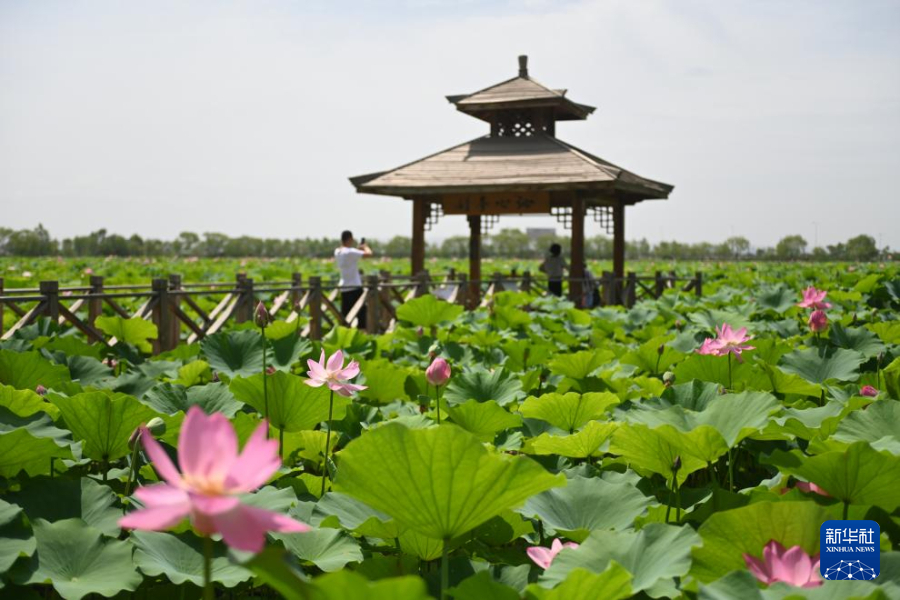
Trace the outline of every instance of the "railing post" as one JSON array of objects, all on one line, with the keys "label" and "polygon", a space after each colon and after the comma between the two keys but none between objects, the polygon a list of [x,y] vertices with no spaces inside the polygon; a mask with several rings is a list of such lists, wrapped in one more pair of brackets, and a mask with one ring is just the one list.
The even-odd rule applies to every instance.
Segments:
[{"label": "railing post", "polygon": [[603,287],[603,293],[604,305],[609,306],[613,305],[617,303],[616,296],[616,286],[615,277],[613,273],[609,271],[605,271],[602,273]]},{"label": "railing post", "polygon": [[[101,297],[88,299],[88,319],[87,324],[93,327],[97,318],[102,315],[103,301]],[[104,276],[90,276],[90,295],[98,295],[103,293],[104,281]]]},{"label": "railing post", "polygon": [[320,340],[322,337],[322,298],[323,294],[321,277],[317,276],[313,276],[309,278],[310,292],[309,304],[308,304],[310,316],[309,327],[309,337],[313,340]]},{"label": "railing post", "polygon": [[368,275],[366,278],[366,331],[370,334],[376,334],[380,333],[380,301],[379,278],[377,275]]},{"label": "railing post", "polygon": [[624,305],[629,308],[633,306],[636,300],[637,283],[636,272],[627,272],[627,282],[624,297]]},{"label": "railing post", "polygon": [[503,276],[501,272],[494,272],[492,276],[493,294],[494,296],[499,292],[503,291]]},{"label": "railing post", "polygon": [[[180,343],[181,333],[181,321],[172,308],[171,317],[171,339],[176,346]],[[169,274],[169,291],[182,290],[182,278],[180,274]],[[178,294],[169,294],[170,306],[180,308],[182,297]]]},{"label": "railing post", "polygon": [[530,292],[532,287],[532,280],[530,271],[526,270],[523,274],[523,277],[521,285],[521,290],[525,292]]},{"label": "railing post", "polygon": [[152,313],[152,321],[156,324],[158,332],[158,339],[153,345],[154,354],[158,354],[172,349],[177,345],[177,341],[173,343],[171,320],[173,317],[170,306],[169,284],[167,280],[162,278],[154,278],[152,281],[152,291],[155,297],[156,301],[153,306]]},{"label": "railing post", "polygon": [[239,289],[239,297],[238,306],[235,315],[235,323],[242,323],[252,319],[254,310],[253,300],[254,296],[253,289],[253,280],[248,278],[243,273],[238,276],[237,284]]},{"label": "railing post", "polygon": [[302,273],[292,273],[291,284],[292,289],[290,295],[289,294],[291,310],[294,310],[301,299],[301,291],[298,289],[302,287]]},{"label": "railing post", "polygon": [[420,297],[428,293],[428,282],[429,278],[427,270],[423,270],[415,276],[416,281],[416,285],[414,297]]},{"label": "railing post", "polygon": [[57,323],[59,316],[59,281],[40,281],[40,294],[45,297],[45,306],[43,315],[48,317]]},{"label": "railing post", "polygon": [[695,293],[698,298],[702,296],[702,288],[703,276],[702,272],[698,271],[695,275]]},{"label": "railing post", "polygon": [[661,271],[655,271],[655,295],[657,299],[661,297],[664,293],[665,289],[665,281]]},{"label": "railing post", "polygon": [[459,286],[456,299],[457,303],[464,306],[468,306],[467,301],[467,296],[469,288],[468,281],[468,275],[465,273],[461,273],[457,275],[458,286]]}]

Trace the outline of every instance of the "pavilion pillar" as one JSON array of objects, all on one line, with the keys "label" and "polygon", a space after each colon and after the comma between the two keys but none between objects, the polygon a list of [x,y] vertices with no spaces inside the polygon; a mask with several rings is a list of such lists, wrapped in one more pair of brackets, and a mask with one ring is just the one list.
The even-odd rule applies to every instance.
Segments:
[{"label": "pavilion pillar", "polygon": [[571,235],[569,297],[577,306],[581,306],[583,284],[585,273],[584,232],[584,221],[586,208],[584,199],[576,196],[573,200],[572,208]]},{"label": "pavilion pillar", "polygon": [[620,304],[622,300],[621,288],[623,284],[623,279],[625,275],[625,224],[624,220],[625,212],[625,206],[621,201],[617,201],[613,208],[613,272],[615,280],[614,286],[616,302]]},{"label": "pavilion pillar", "polygon": [[470,230],[469,249],[469,291],[467,300],[470,308],[475,308],[480,304],[481,282],[481,215],[467,215]]},{"label": "pavilion pillar", "polygon": [[416,198],[413,202],[412,236],[411,261],[411,275],[416,276],[424,270],[425,260],[425,229],[427,216],[430,205],[428,201]]}]

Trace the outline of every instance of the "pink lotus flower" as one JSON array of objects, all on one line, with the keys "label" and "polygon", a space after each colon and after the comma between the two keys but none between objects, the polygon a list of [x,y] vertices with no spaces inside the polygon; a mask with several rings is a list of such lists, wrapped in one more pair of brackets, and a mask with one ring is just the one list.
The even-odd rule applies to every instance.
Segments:
[{"label": "pink lotus flower", "polygon": [[860,389],[859,394],[866,397],[877,397],[879,393],[877,389],[870,385],[865,385]]},{"label": "pink lotus flower", "polygon": [[730,354],[734,354],[738,362],[742,362],[741,353],[746,350],[752,350],[756,348],[745,343],[753,338],[747,335],[747,331],[746,327],[735,330],[726,322],[720,327],[716,327],[717,339],[707,338],[697,351],[698,353],[719,356],[724,356]]},{"label": "pink lotus flower", "polygon": [[706,338],[703,342],[701,346],[696,352],[703,355],[718,355],[718,350],[717,340],[713,338]]},{"label": "pink lotus flower", "polygon": [[306,384],[312,387],[319,387],[326,384],[329,389],[349,398],[353,392],[367,389],[366,386],[352,384],[348,382],[360,373],[358,362],[353,361],[343,368],[343,354],[340,349],[327,360],[323,349],[318,362],[308,359],[309,370],[307,374],[309,379],[305,380]]},{"label": "pink lotus flower", "polygon": [[[41,396],[45,396],[47,393],[47,387],[46,389],[44,385],[38,384],[35,389],[36,393]],[[876,394],[877,396],[877,391]]]},{"label": "pink lotus flower", "polygon": [[527,547],[527,554],[531,560],[543,569],[549,568],[556,555],[565,548],[578,548],[579,544],[571,542],[562,543],[559,539],[554,539],[549,549],[541,546]]},{"label": "pink lotus flower", "polygon": [[815,493],[825,497],[830,497],[830,494],[822,488],[814,483],[811,482],[797,481],[794,487],[806,493]]},{"label": "pink lotus flower", "polygon": [[798,307],[805,308],[812,308],[817,310],[821,310],[831,308],[831,304],[823,301],[827,294],[827,291],[819,290],[812,286],[811,286],[802,291],[803,300],[797,304]]},{"label": "pink lotus flower", "polygon": [[434,359],[430,366],[426,370],[426,377],[429,383],[437,387],[442,385],[448,381],[451,375],[451,369],[449,363],[443,358],[439,357]]},{"label": "pink lotus flower", "polygon": [[808,322],[809,327],[812,332],[817,333],[824,331],[828,326],[828,319],[826,313],[822,310],[814,310],[810,315]]},{"label": "pink lotus flower", "polygon": [[138,488],[134,495],[146,506],[121,518],[118,524],[124,528],[157,531],[171,528],[189,516],[194,528],[203,535],[221,534],[226,544],[242,551],[259,552],[264,546],[266,532],[306,532],[310,527],[286,515],[242,504],[239,495],[253,491],[265,483],[281,465],[278,453],[278,441],[265,439],[269,423],[263,421],[253,433],[239,455],[237,436],[229,420],[219,412],[208,416],[197,406],[191,406],[179,434],[178,455],[181,472],[174,466],[169,457],[146,427],[141,428],[140,440],[156,470],[166,482]]},{"label": "pink lotus flower", "polygon": [[810,557],[800,546],[794,546],[787,550],[778,542],[774,540],[770,540],[763,550],[763,560],[745,553],[743,557],[748,568],[758,580],[768,585],[778,582],[783,582],[793,586],[808,588],[820,586],[822,582],[819,576],[819,554]]}]

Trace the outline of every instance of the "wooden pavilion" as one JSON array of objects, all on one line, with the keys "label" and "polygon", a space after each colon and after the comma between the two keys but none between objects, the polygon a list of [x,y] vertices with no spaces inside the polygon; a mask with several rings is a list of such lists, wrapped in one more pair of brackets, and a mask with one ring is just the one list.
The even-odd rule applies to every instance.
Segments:
[{"label": "wooden pavilion", "polygon": [[412,201],[413,211],[411,269],[414,276],[424,270],[425,234],[441,215],[466,215],[470,227],[469,278],[475,291],[481,288],[481,236],[501,215],[522,214],[551,214],[571,230],[570,269],[570,297],[580,299],[585,269],[584,236],[585,218],[588,212],[613,235],[613,271],[617,281],[624,277],[625,233],[625,207],[649,199],[667,199],[674,186],[641,177],[561,140],[555,136],[555,121],[586,119],[596,108],[569,100],[565,90],[548,88],[531,78],[528,71],[527,56],[519,56],[519,71],[516,77],[471,94],[448,96],[448,100],[460,111],[491,124],[489,134],[393,169],[351,178],[357,192],[397,196]]}]

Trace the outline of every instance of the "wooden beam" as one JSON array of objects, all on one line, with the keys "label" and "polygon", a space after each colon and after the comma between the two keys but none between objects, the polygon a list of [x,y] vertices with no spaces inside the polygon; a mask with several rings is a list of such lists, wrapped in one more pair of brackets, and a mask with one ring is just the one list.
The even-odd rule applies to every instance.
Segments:
[{"label": "wooden beam", "polygon": [[467,299],[469,307],[474,308],[479,305],[481,280],[481,215],[468,215],[468,221],[470,230],[469,251],[469,276],[470,284],[469,293]]},{"label": "wooden beam", "polygon": [[586,208],[584,199],[576,196],[572,202],[571,242],[570,259],[570,275],[569,298],[578,306],[582,305],[582,284],[585,272],[584,233],[584,224]]},{"label": "wooden beam", "polygon": [[430,208],[430,204],[427,200],[419,199],[413,199],[412,239],[411,262],[411,275],[414,276],[421,272],[424,268],[425,258],[425,230],[427,215]]},{"label": "wooden beam", "polygon": [[625,208],[623,203],[619,202],[613,208],[614,225],[613,240],[613,272],[616,278],[623,278],[625,274]]}]

